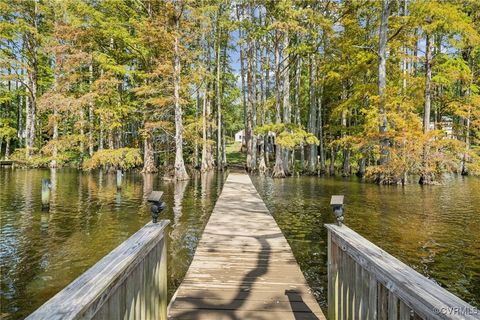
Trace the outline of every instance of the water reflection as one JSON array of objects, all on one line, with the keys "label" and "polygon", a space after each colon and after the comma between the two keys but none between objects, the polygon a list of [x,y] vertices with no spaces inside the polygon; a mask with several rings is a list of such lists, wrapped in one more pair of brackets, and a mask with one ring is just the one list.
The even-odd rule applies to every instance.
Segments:
[{"label": "water reflection", "polygon": [[480,179],[471,177],[452,177],[445,185],[421,187],[417,185],[399,186],[380,186],[362,183],[355,179],[344,179],[307,177],[274,180],[267,178],[255,178],[254,183],[292,247],[295,256],[322,306],[326,306],[325,294],[327,278],[326,261],[326,231],[322,224],[335,222],[329,206],[330,195],[344,193],[346,202],[346,224],[359,233],[426,276],[431,278],[451,292],[475,306],[480,307]]},{"label": "water reflection", "polygon": [[179,222],[180,217],[182,214],[182,204],[185,192],[188,182],[189,181],[178,181],[174,182],[174,209],[173,207],[174,218],[173,227],[175,227]]},{"label": "water reflection", "polygon": [[[149,174],[126,173],[123,179],[122,189],[117,191],[115,175],[100,171],[91,173],[65,169],[29,170],[0,168],[0,280],[0,318],[11,319],[23,318],[64,287],[151,219],[146,197],[152,190],[162,190],[167,207],[160,217],[173,221],[167,230],[169,274],[169,291],[170,297],[183,277],[194,254],[194,250],[223,184],[223,178],[213,174],[206,176],[194,175],[190,181],[177,183],[161,181],[159,175]],[[51,178],[52,188],[50,211],[41,211],[41,178]]]}]

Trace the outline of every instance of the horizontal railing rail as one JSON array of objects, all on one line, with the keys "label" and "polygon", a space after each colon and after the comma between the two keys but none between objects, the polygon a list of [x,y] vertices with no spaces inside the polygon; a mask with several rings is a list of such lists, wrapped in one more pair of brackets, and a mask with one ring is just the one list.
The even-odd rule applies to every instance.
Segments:
[{"label": "horizontal railing rail", "polygon": [[170,221],[162,220],[157,223],[150,222],[121,244],[34,312],[27,319],[46,319],[50,320],[59,319],[149,319],[167,319],[167,255],[165,229]]},{"label": "horizontal railing rail", "polygon": [[328,309],[329,319],[428,319],[480,319],[480,310],[467,303],[430,280],[364,238],[346,226],[341,226],[329,224],[325,226],[328,230]]}]

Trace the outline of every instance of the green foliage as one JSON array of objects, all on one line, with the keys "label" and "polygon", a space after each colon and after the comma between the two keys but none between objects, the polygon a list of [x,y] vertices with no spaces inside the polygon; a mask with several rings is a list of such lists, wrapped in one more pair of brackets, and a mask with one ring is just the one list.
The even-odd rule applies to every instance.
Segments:
[{"label": "green foliage", "polygon": [[106,149],[97,151],[92,157],[84,162],[84,169],[90,170],[104,166],[109,166],[120,169],[127,170],[138,166],[143,163],[142,157],[138,149],[134,148],[121,148],[117,149]]},{"label": "green foliage", "polygon": [[[397,183],[410,174],[424,174],[435,177],[449,171],[456,172],[463,164],[471,175],[478,172],[478,147],[480,143],[480,5],[475,1],[421,1],[391,2],[388,35],[387,80],[385,112],[388,123],[385,134],[380,134],[378,55],[381,1],[269,1],[265,2],[191,1],[24,1],[0,0],[0,140],[9,141],[17,159],[36,166],[47,166],[53,159],[59,164],[80,164],[90,151],[98,151],[83,164],[88,168],[106,165],[127,169],[141,164],[140,145],[150,147],[156,161],[169,166],[175,157],[174,66],[175,39],[179,39],[180,66],[179,103],[181,107],[185,159],[195,164],[204,147],[215,151],[217,140],[217,105],[219,97],[223,133],[229,136],[245,127],[246,110],[256,111],[250,122],[257,135],[275,134],[275,144],[293,151],[301,146],[322,145],[325,159],[343,170],[351,164],[356,170],[362,160],[367,164],[367,176],[382,178],[381,183]],[[426,66],[424,45],[427,35],[433,42],[431,105],[434,130],[427,134],[422,126],[425,101]],[[26,158],[25,135],[33,78],[37,80],[36,147],[32,156]],[[375,165],[380,158],[380,138],[388,138],[388,162],[381,166]],[[245,154],[228,146],[228,161],[244,162]],[[290,92],[284,92],[284,82],[290,79]],[[180,26],[176,28],[174,16],[180,16]],[[314,149],[307,146],[304,155]]]},{"label": "green foliage", "polygon": [[16,138],[17,130],[16,128],[12,127],[12,121],[9,120],[11,119],[2,119],[4,118],[0,119],[0,141],[3,139],[8,140],[12,140]]},{"label": "green foliage", "polygon": [[42,168],[49,167],[52,160],[55,160],[58,167],[73,165],[78,165],[79,154],[77,151],[71,150],[64,151],[57,153],[57,155],[54,159],[51,155],[39,152],[27,158],[26,155],[26,148],[17,148],[13,153],[10,158],[15,161],[21,166],[31,167],[36,168]]},{"label": "green foliage", "polygon": [[10,158],[15,161],[18,165],[36,168],[43,167],[48,167],[49,164],[51,160],[51,158],[40,154],[36,154],[29,158],[26,157],[26,149],[24,148],[17,148],[13,153]]},{"label": "green foliage", "polygon": [[276,143],[283,148],[292,149],[303,144],[313,144],[318,145],[319,141],[317,137],[313,134],[306,131],[300,126],[292,124],[286,124],[283,123],[279,124],[269,124],[256,128],[255,133],[261,135],[266,135],[270,132],[275,133],[276,137]]}]

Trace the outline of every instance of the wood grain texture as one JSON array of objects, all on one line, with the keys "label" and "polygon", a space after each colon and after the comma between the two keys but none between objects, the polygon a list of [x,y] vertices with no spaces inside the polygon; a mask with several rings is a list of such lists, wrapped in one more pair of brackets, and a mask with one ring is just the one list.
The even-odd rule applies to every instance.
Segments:
[{"label": "wood grain texture", "polygon": [[[29,316],[27,319],[46,319],[51,320],[64,319],[166,319],[166,305],[167,301],[166,286],[166,242],[164,236],[164,230],[169,222],[164,220],[156,224],[149,223],[125,241]],[[158,291],[160,292],[153,301],[148,299]],[[156,310],[154,315],[152,310]]]},{"label": "wood grain texture", "polygon": [[311,292],[286,240],[255,189],[248,175],[231,173],[228,177],[198,246],[194,258],[185,278],[170,303],[169,312],[169,319],[206,319],[210,320],[223,319],[256,319],[260,320],[275,319],[326,319]]},{"label": "wood grain texture", "polygon": [[[464,319],[469,320],[480,319],[480,314],[475,313],[477,309],[449,292],[381,249],[344,225],[340,226],[330,224],[326,226],[328,233],[329,252],[339,251],[334,264],[329,261],[329,282],[338,277],[342,286],[335,289],[340,292],[329,295],[334,296],[339,293],[342,297],[343,310],[338,310],[339,315],[334,315],[329,317],[344,319],[345,309],[353,303],[354,306],[360,305],[362,309],[359,316],[353,318],[382,319],[408,319],[412,317],[416,319]],[[363,284],[361,285],[351,276],[352,264],[355,270],[362,269]],[[354,296],[339,291],[351,288],[356,283]],[[333,264],[339,265],[340,269],[333,274]],[[337,310],[336,306],[329,303],[329,309]],[[333,284],[329,284],[329,288],[336,288]],[[357,296],[361,292],[360,302]],[[355,272],[355,277],[360,273]],[[363,311],[363,305],[367,309]],[[359,290],[360,286],[365,287]]]}]

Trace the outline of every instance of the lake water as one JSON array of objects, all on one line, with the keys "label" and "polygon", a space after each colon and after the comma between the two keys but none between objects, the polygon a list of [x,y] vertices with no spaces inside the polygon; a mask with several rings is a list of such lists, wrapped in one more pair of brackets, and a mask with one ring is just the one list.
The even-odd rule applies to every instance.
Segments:
[{"label": "lake water", "polygon": [[[100,172],[88,173],[64,169],[55,171],[35,169],[13,169],[2,168],[0,172],[0,269],[1,290],[0,303],[0,319],[21,319],[33,311],[94,264],[105,255],[151,220],[149,206],[146,201],[146,196],[152,189],[164,191],[164,199],[168,207],[160,217],[172,220],[167,232],[168,236],[169,295],[171,296],[183,278],[193,257],[195,247],[213,209],[216,200],[223,184],[223,176],[214,174],[193,177],[190,181],[181,183],[163,182],[157,176],[128,173],[124,176],[122,190],[117,192],[115,175]],[[41,178],[51,178],[54,185],[51,197],[50,211],[41,211]]]},{"label": "lake water", "polygon": [[480,178],[452,176],[439,186],[422,186],[415,184],[404,186],[381,186],[363,183],[356,179],[305,177],[282,179],[254,178],[256,187],[287,239],[299,264],[322,306],[326,310],[326,301],[327,271],[326,267],[327,251],[327,233],[324,224],[334,222],[333,214],[329,206],[331,194],[345,194],[345,219],[346,225],[422,274],[434,280],[443,287],[476,307],[480,307]]},{"label": "lake water", "polygon": [[[191,261],[197,243],[223,185],[224,176],[214,174],[193,176],[190,181],[181,183],[163,182],[156,176],[127,173],[124,178],[122,190],[116,191],[115,175],[100,172],[86,173],[65,169],[55,171],[35,169],[30,170],[2,168],[0,172],[0,272],[1,287],[0,318],[21,319],[33,311],[150,220],[150,214],[146,196],[151,190],[162,190],[168,207],[161,217],[172,220],[168,232],[169,294],[173,293],[181,281]],[[334,221],[329,204],[331,194],[346,194],[346,224],[353,229],[409,265],[475,306],[480,307],[480,178],[454,177],[441,186],[380,186],[362,183],[355,179],[304,177],[275,180],[255,177],[254,183],[288,240],[305,275],[321,304],[325,308],[326,268],[326,231],[322,224]],[[51,178],[54,183],[50,211],[42,211],[40,199],[41,178]]]}]

